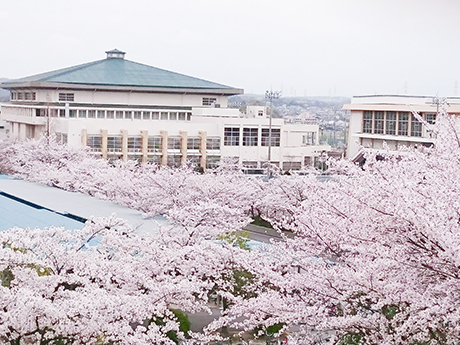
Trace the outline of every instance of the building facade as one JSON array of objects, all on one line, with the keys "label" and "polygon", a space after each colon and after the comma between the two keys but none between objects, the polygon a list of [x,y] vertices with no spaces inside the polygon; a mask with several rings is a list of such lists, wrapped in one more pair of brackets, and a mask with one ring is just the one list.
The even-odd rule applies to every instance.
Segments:
[{"label": "building facade", "polygon": [[[348,159],[356,159],[361,147],[366,147],[380,149],[386,143],[390,149],[396,149],[400,146],[423,145],[428,146],[433,144],[434,140],[432,134],[420,120],[414,115],[414,111],[429,124],[435,123],[439,107],[439,101],[432,97],[383,95],[379,96],[354,96],[349,104],[344,105],[343,109],[348,110],[350,115],[346,155]],[[450,97],[446,99],[448,113],[460,115],[460,98]]]},{"label": "building facade", "polygon": [[270,119],[264,106],[248,107],[244,114],[237,109],[228,108],[228,96],[243,94],[243,90],[168,71],[126,60],[124,51],[109,50],[105,59],[3,83],[1,87],[10,90],[11,96],[10,102],[2,104],[1,111],[8,135],[19,139],[36,138],[42,133],[55,133],[60,140],[70,145],[88,146],[93,154],[108,159],[151,161],[164,165],[177,166],[191,162],[205,168],[214,167],[223,158],[231,158],[249,168],[260,168],[269,160],[280,167],[284,170],[298,170],[313,165],[324,152],[330,150],[329,146],[319,145],[319,125],[315,123],[289,124],[282,119]]}]

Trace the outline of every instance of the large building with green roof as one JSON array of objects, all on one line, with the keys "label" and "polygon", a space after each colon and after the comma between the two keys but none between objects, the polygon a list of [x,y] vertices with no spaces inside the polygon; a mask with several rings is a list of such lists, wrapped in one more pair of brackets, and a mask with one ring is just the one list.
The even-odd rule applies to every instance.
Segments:
[{"label": "large building with green roof", "polygon": [[191,162],[204,167],[212,167],[223,157],[231,157],[249,167],[258,168],[269,159],[282,167],[298,169],[310,164],[327,148],[318,145],[318,124],[288,125],[281,119],[273,119],[271,127],[264,107],[249,107],[243,115],[238,109],[228,108],[228,97],[244,93],[241,89],[165,70],[125,59],[125,52],[115,49],[106,52],[105,59],[5,82],[0,87],[10,90],[11,101],[2,105],[1,112],[9,136],[20,139],[36,138],[42,133],[55,133],[58,139],[70,145],[87,145],[93,153],[107,159],[134,159],[144,161],[152,161],[165,165],[177,166]]}]

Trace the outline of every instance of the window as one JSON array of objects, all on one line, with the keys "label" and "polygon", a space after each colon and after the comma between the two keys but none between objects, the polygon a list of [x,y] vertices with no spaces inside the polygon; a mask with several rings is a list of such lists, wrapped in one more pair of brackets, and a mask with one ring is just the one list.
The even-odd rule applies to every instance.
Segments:
[{"label": "window", "polygon": [[69,109],[69,117],[72,118],[76,118],[77,114],[77,110],[73,109]]},{"label": "window", "polygon": [[114,111],[107,111],[106,113],[107,119],[114,119]]},{"label": "window", "polygon": [[17,100],[23,100],[24,98],[24,93],[20,92],[18,92],[17,95]]},{"label": "window", "polygon": [[181,138],[179,137],[168,137],[168,149],[173,150],[177,150],[181,149]]},{"label": "window", "polygon": [[132,136],[128,137],[128,152],[142,152],[142,137],[140,136]]},{"label": "window", "polygon": [[363,122],[363,132],[366,133],[372,133],[372,118],[373,116],[372,111],[364,111]]},{"label": "window", "polygon": [[45,117],[46,115],[46,109],[42,109],[38,108],[36,110],[36,116],[39,117]]},{"label": "window", "polygon": [[425,116],[425,120],[430,124],[434,124],[436,119],[436,114],[434,113],[426,113]]},{"label": "window", "polygon": [[421,122],[416,119],[414,115],[412,115],[411,120],[411,136],[417,137],[421,137],[422,133],[422,126]]},{"label": "window", "polygon": [[161,152],[162,146],[162,137],[160,136],[151,136],[149,137],[148,138],[148,152]]},{"label": "window", "polygon": [[[271,146],[280,146],[280,129],[272,129],[271,132]],[[262,129],[262,143],[261,141],[262,146],[269,146],[270,129],[266,128],[267,129]]]},{"label": "window", "polygon": [[36,100],[36,93],[34,92],[26,92],[24,95],[25,100],[30,100],[28,101],[35,100]]},{"label": "window", "polygon": [[190,121],[191,119],[192,114],[193,113],[189,112],[187,114],[187,121]]},{"label": "window", "polygon": [[398,122],[398,135],[400,135],[407,136],[408,134],[409,114],[408,112],[401,112],[397,115],[399,115]]},{"label": "window", "polygon": [[169,115],[169,119],[172,120],[177,120],[177,112],[170,112]]},{"label": "window", "polygon": [[303,145],[315,145],[316,141],[316,132],[308,132],[304,135],[303,136]]},{"label": "window", "polygon": [[168,112],[161,112],[161,120],[168,120]]},{"label": "window", "polygon": [[307,167],[312,165],[312,157],[310,156],[305,156],[304,159],[304,166]]},{"label": "window", "polygon": [[123,111],[116,111],[116,119],[123,119]]},{"label": "window", "polygon": [[243,146],[257,146],[258,144],[258,128],[243,128]]},{"label": "window", "polygon": [[207,150],[220,150],[220,145],[221,141],[219,137],[214,137],[216,138],[207,138]]},{"label": "window", "polygon": [[202,105],[205,106],[209,106],[214,104],[215,102],[216,104],[217,99],[215,98],[204,97],[203,99],[202,97]]},{"label": "window", "polygon": [[108,136],[107,139],[107,151],[110,152],[121,152],[122,150],[122,136],[120,135],[116,135],[118,136]]},{"label": "window", "polygon": [[105,111],[103,110],[97,110],[97,118],[105,118]]},{"label": "window", "polygon": [[257,161],[243,161],[242,164],[243,167],[251,169],[255,169],[258,168],[258,164]]},{"label": "window", "polygon": [[59,117],[65,117],[65,109],[59,109]]},{"label": "window", "polygon": [[227,146],[239,146],[240,129],[236,127],[237,128],[224,128],[224,145]]},{"label": "window", "polygon": [[315,156],[314,159],[314,167],[317,168],[321,168],[321,161],[320,161],[318,156]]},{"label": "window", "polygon": [[74,93],[59,93],[59,101],[62,102],[73,102],[74,100]]},{"label": "window", "polygon": [[199,166],[200,162],[200,156],[198,155],[187,155],[187,162],[195,166]]},{"label": "window", "polygon": [[190,150],[199,150],[200,148],[201,138],[191,137],[190,136],[187,140],[187,149]]},{"label": "window", "polygon": [[301,168],[301,162],[283,162],[283,170],[287,171],[292,170],[300,170]]},{"label": "window", "polygon": [[376,111],[374,114],[374,133],[377,134],[383,134],[384,132],[384,112],[382,111]]},{"label": "window", "polygon": [[56,132],[56,141],[61,144],[67,144],[68,136],[68,134],[66,133],[62,133]]},{"label": "window", "polygon": [[159,120],[159,112],[152,112],[152,120]]},{"label": "window", "polygon": [[143,158],[142,159],[142,155],[136,154],[138,155],[134,154],[129,154],[127,157],[128,160],[133,161],[142,162]]},{"label": "window", "polygon": [[87,113],[87,117],[90,118],[94,118],[96,117],[95,110],[88,110]]},{"label": "window", "polygon": [[124,118],[127,119],[132,119],[132,112],[130,111],[125,111],[125,115]]},{"label": "window", "polygon": [[102,139],[100,135],[88,135],[87,138],[87,145],[90,149],[91,152],[99,152],[101,151],[102,143]]},{"label": "window", "polygon": [[207,156],[206,163],[206,168],[210,169],[217,168],[219,165],[220,157],[218,156]]},{"label": "window", "polygon": [[142,112],[140,111],[134,111],[134,119],[141,119],[142,117]]},{"label": "window", "polygon": [[387,112],[386,115],[386,134],[393,135],[397,134],[396,133],[396,112]]},{"label": "window", "polygon": [[11,92],[11,100],[16,100],[17,98],[17,93],[15,92]]},{"label": "window", "polygon": [[160,155],[148,155],[148,158],[147,158],[149,162],[154,163],[160,165],[162,160],[162,156]]},{"label": "window", "polygon": [[176,167],[174,168],[180,167],[181,163],[181,156],[179,155],[168,155],[167,158],[167,165],[171,167]]},{"label": "window", "polygon": [[182,112],[180,112],[179,115],[178,120],[183,121],[187,120],[186,119],[186,113]]},{"label": "window", "polygon": [[148,111],[144,111],[143,114],[143,119],[146,120],[150,120],[150,112]]}]

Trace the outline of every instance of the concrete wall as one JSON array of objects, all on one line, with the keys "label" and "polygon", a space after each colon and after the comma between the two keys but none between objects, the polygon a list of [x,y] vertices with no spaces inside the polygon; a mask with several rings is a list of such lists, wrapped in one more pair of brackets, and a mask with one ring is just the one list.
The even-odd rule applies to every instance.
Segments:
[{"label": "concrete wall", "polygon": [[168,106],[202,106],[202,98],[207,97],[216,98],[216,103],[225,108],[228,104],[228,96],[214,95],[210,96],[197,94],[163,93],[143,92],[102,91],[56,90],[49,90],[31,89],[27,92],[36,92],[36,102],[47,102],[54,103],[59,102],[59,93],[74,93],[74,103],[97,104],[105,105],[109,104],[122,105],[136,105],[145,106],[149,105]]}]

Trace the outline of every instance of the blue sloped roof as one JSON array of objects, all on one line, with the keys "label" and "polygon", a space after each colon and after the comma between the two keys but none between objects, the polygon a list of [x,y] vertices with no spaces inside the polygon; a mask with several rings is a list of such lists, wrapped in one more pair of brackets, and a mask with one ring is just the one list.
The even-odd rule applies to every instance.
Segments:
[{"label": "blue sloped roof", "polygon": [[181,74],[119,58],[109,58],[101,60],[32,76],[8,81],[8,84],[12,83],[31,82],[49,82],[75,84],[120,86],[143,87],[178,88],[209,89],[235,89],[232,87],[228,86]]},{"label": "blue sloped roof", "polygon": [[43,208],[36,208],[14,200],[3,195],[0,195],[0,231],[6,230],[14,227],[27,228],[43,228],[53,226],[61,226],[70,229],[78,229],[83,228],[84,224],[77,221]]}]

